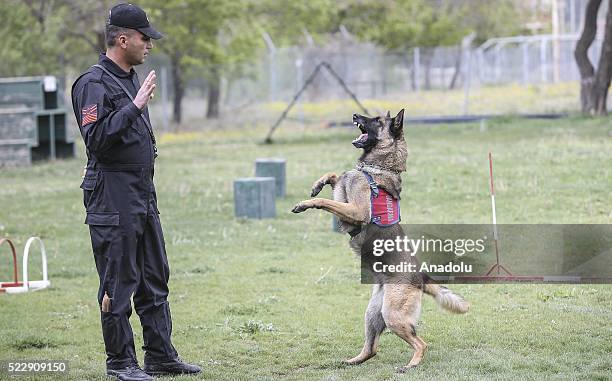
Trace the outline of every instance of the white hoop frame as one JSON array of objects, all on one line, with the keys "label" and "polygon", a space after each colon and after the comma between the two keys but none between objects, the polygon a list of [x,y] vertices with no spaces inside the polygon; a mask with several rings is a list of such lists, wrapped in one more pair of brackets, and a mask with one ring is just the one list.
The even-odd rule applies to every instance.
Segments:
[{"label": "white hoop frame", "polygon": [[[35,291],[44,289],[50,287],[50,282],[48,279],[46,250],[43,241],[38,237],[30,237],[26,242],[23,253],[22,264],[22,287],[14,287],[6,288],[6,293],[11,294],[24,293],[30,291]],[[35,242],[39,243],[42,260],[42,267],[43,279],[41,280],[29,281],[28,272],[28,264],[29,254],[31,246]]]}]

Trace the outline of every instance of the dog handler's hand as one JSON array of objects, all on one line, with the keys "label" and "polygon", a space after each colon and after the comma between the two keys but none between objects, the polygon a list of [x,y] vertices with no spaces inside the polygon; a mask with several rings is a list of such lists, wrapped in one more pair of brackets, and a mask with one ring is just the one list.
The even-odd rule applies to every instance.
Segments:
[{"label": "dog handler's hand", "polygon": [[148,75],[141,86],[133,102],[140,110],[144,109],[148,103],[148,102],[153,96],[153,92],[156,86],[155,82],[156,76],[154,69]]}]

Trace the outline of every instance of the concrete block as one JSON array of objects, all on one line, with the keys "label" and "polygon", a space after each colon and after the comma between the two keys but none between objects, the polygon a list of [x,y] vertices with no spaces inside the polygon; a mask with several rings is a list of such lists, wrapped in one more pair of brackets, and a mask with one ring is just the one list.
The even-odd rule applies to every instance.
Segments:
[{"label": "concrete block", "polygon": [[275,199],[275,178],[271,177],[256,177],[252,178],[242,178],[234,180],[234,193],[235,217],[243,217],[260,219],[267,218],[273,218],[276,216]]},{"label": "concrete block", "polygon": [[286,194],[286,160],[281,158],[261,158],[256,160],[255,167],[255,177],[274,177],[276,186],[276,197],[284,197]]}]

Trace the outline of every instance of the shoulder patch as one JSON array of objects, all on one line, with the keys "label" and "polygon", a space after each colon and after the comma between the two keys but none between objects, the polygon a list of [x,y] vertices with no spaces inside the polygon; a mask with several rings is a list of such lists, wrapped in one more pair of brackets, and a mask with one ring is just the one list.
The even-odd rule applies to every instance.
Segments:
[{"label": "shoulder patch", "polygon": [[84,126],[88,124],[93,123],[97,121],[98,114],[97,113],[97,104],[92,104],[84,107],[82,110],[81,126]]}]

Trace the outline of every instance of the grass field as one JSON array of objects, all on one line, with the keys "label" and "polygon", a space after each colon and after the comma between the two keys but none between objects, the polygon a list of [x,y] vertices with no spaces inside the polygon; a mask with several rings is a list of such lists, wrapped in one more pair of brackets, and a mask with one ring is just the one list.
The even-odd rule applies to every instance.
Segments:
[{"label": "grass field", "polygon": [[[361,366],[345,367],[340,361],[358,354],[363,341],[363,315],[371,287],[359,283],[359,263],[349,251],[346,237],[331,231],[331,215],[315,210],[297,216],[288,212],[297,201],[308,197],[312,181],[325,171],[343,171],[353,166],[358,153],[350,144],[356,131],[340,129],[299,128],[284,124],[279,130],[274,145],[259,145],[266,131],[264,126],[162,136],[156,171],[156,183],[171,268],[170,297],[174,326],[174,342],[183,358],[203,365],[202,379],[215,380],[443,380],[452,379],[541,380],[546,379],[609,380],[612,373],[612,285],[452,285],[473,304],[469,314],[457,316],[443,312],[426,296],[418,333],[430,346],[422,365],[405,375],[395,374],[394,368],[407,363],[413,351],[393,334],[383,334],[379,355]],[[493,120],[486,125],[420,126],[405,127],[410,153],[408,170],[403,176],[402,220],[406,223],[489,223],[487,151],[494,151],[499,223],[612,223],[612,144],[610,120],[572,118],[560,121]],[[0,235],[12,238],[21,251],[28,236],[41,235],[47,247],[52,289],[23,295],[0,295],[0,359],[42,359],[69,360],[71,370],[65,378],[75,380],[104,380],[104,357],[96,295],[97,282],[79,186],[84,153],[80,144],[78,159],[36,165],[30,168],[0,170]],[[252,176],[256,157],[286,157],[288,178],[287,197],[277,201],[277,218],[259,221],[233,218],[232,182],[234,178]],[[8,278],[8,252],[3,246],[0,259],[0,277]],[[136,314],[132,318],[138,347],[143,344]],[[331,196],[328,188],[321,196]]]}]

